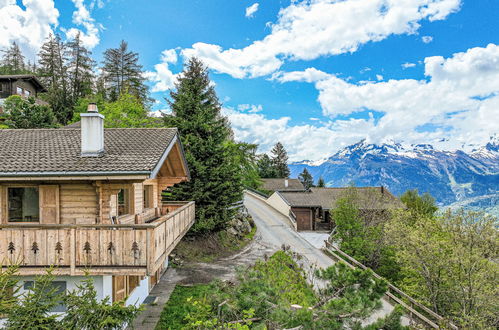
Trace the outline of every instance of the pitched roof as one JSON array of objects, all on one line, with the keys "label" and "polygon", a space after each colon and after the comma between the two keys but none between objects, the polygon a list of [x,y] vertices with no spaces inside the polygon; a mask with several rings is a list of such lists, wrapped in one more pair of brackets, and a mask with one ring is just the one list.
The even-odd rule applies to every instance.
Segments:
[{"label": "pitched roof", "polygon": [[18,74],[16,75],[0,75],[0,80],[27,80],[32,82],[38,90],[40,92],[47,92],[46,88],[43,85],[40,81],[35,75],[25,74]]},{"label": "pitched roof", "polygon": [[[261,187],[265,190],[272,191],[305,191],[306,189],[305,188],[299,179],[287,179],[277,178],[279,179],[274,178],[270,179],[269,178],[265,179],[261,179],[263,182],[263,186]],[[288,184],[286,188],[285,180],[289,181],[288,182]]]},{"label": "pitched roof", "polygon": [[0,130],[0,176],[24,176],[41,175],[45,176],[58,175],[99,175],[138,174],[150,175],[165,154],[177,140],[177,128],[113,128],[104,130],[105,152],[102,157],[81,157],[81,137],[80,129],[62,129],[6,129]]},{"label": "pitched roof", "polygon": [[383,187],[342,187],[338,188],[312,188],[307,192],[278,192],[292,207],[321,207],[324,209],[329,209],[334,208],[336,202],[350,191],[354,194],[355,197],[360,209],[384,209],[403,208],[404,206],[401,201],[385,188]]}]

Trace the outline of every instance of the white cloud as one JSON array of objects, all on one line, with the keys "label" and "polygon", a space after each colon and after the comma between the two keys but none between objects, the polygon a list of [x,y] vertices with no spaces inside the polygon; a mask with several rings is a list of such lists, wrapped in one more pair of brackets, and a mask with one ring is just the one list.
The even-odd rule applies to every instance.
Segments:
[{"label": "white cloud", "polygon": [[175,49],[167,49],[162,52],[160,58],[161,62],[155,65],[154,68],[155,71],[149,71],[145,73],[145,78],[154,83],[151,92],[163,92],[173,88],[177,78],[178,74],[174,74],[169,67],[169,64],[175,64],[177,61],[177,54]]},{"label": "white cloud", "polygon": [[183,50],[183,55],[187,57],[195,56],[201,59],[211,68],[221,73],[226,73],[237,78],[265,76],[279,70],[285,60],[310,60],[323,56],[354,52],[363,44],[374,41],[380,41],[394,34],[411,34],[417,31],[421,20],[442,20],[460,8],[460,0],[367,0],[314,0],[310,1],[293,2],[287,7],[280,10],[276,24],[271,25],[271,33],[261,40],[256,41],[241,50],[232,48],[224,50],[221,46],[199,42],[194,44],[192,48]]},{"label": "white cloud", "polygon": [[22,7],[16,4],[16,0],[0,0],[0,48],[6,48],[14,41],[16,41],[31,61],[35,56],[46,37],[51,33],[53,28],[58,24],[59,11],[55,7],[54,0],[22,0]]},{"label": "white cloud", "polygon": [[[76,26],[82,26],[85,31],[77,28],[62,29],[65,33],[67,38],[70,39],[74,38],[80,32],[80,37],[84,46],[90,49],[92,49],[99,44],[100,40],[99,33],[102,28],[102,26],[96,23],[94,19],[91,16],[89,9],[85,5],[83,0],[71,0],[77,9],[73,12],[72,21]],[[104,4],[99,2],[97,5],[102,5]],[[93,1],[90,6],[93,7]]]},{"label": "white cloud", "polygon": [[262,105],[244,104],[239,104],[237,108],[239,112],[240,111],[242,112],[246,111],[250,113],[254,113],[261,112],[263,109]]},{"label": "white cloud", "polygon": [[228,108],[224,108],[223,113],[228,117],[237,140],[259,144],[259,152],[268,152],[277,141],[282,142],[287,149],[290,161],[297,161],[306,159],[313,160],[319,159],[332,154],[340,148],[357,142],[365,136],[364,132],[370,130],[374,125],[374,121],[372,118],[366,119],[355,119],[331,122],[321,126],[307,125],[290,125],[291,117],[283,117],[276,119],[270,119],[261,114],[239,112],[233,109]]},{"label": "white cloud", "polygon": [[249,18],[253,17],[256,12],[258,11],[259,7],[259,3],[255,3],[250,6],[246,8],[245,13],[245,17]]},{"label": "white cloud", "polygon": [[376,78],[378,81],[382,81],[384,78],[382,75],[378,74],[376,74]]},{"label": "white cloud", "polygon": [[[490,43],[486,48],[479,47],[470,49],[446,59],[440,56],[429,57],[425,59],[425,75],[429,78],[425,80],[406,79],[402,80],[389,80],[385,82],[369,82],[362,84],[352,84],[331,74],[326,77],[316,81],[315,85],[319,92],[318,100],[322,107],[324,115],[334,118],[338,115],[350,115],[367,109],[380,112],[384,114],[375,125],[367,128],[364,134],[373,142],[382,142],[388,139],[413,143],[427,142],[437,144],[440,139],[446,139],[444,148],[457,148],[464,144],[481,144],[499,130],[495,118],[499,118],[499,46]],[[426,125],[431,125],[434,129],[422,129]],[[293,76],[300,76],[296,72]]]},{"label": "white cloud", "polygon": [[433,41],[433,37],[431,36],[424,36],[420,39],[422,39],[423,43],[427,44],[432,42]]},{"label": "white cloud", "polygon": [[401,65],[403,69],[411,68],[416,66],[416,64],[415,63],[411,63],[407,62],[405,63],[404,63]]}]

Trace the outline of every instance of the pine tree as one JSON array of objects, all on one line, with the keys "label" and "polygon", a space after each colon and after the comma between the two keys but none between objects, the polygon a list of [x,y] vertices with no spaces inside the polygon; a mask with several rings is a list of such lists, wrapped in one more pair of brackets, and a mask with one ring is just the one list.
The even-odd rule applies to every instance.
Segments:
[{"label": "pine tree", "polygon": [[314,181],[312,176],[305,167],[302,172],[299,176],[299,179],[307,190],[311,187],[315,186],[314,185]]},{"label": "pine tree", "polygon": [[277,174],[272,162],[271,158],[266,154],[263,154],[259,156],[257,163],[259,175],[262,178],[276,178]]},{"label": "pine tree", "polygon": [[25,58],[21,50],[16,42],[13,42],[11,46],[5,51],[1,61],[2,65],[2,70],[4,74],[18,74],[25,73],[26,71]]},{"label": "pine tree", "polygon": [[326,187],[325,182],[322,176],[321,176],[318,181],[317,183],[317,187],[324,188],[322,187]]},{"label": "pine tree", "polygon": [[287,152],[286,151],[283,145],[279,142],[277,142],[271,151],[272,155],[273,155],[272,160],[273,165],[276,171],[276,177],[279,178],[288,178],[290,174],[290,171],[287,164],[288,160]]},{"label": "pine tree", "polygon": [[176,82],[176,90],[170,92],[171,100],[168,100],[174,115],[165,118],[166,124],[178,128],[185,149],[185,153],[191,176],[191,180],[174,186],[169,197],[173,200],[196,200],[196,222],[193,227],[193,233],[204,233],[225,228],[233,216],[235,211],[228,209],[230,205],[242,199],[242,178],[241,169],[232,154],[227,142],[230,142],[231,130],[226,120],[221,114],[221,105],[210,82],[207,69],[199,59],[191,58]]},{"label": "pine tree", "polygon": [[83,46],[81,39],[80,32],[78,32],[74,39],[67,43],[68,65],[68,75],[70,88],[71,92],[72,102],[74,105],[80,97],[81,98],[91,94],[92,90],[93,72],[93,67],[95,66],[95,62],[91,58],[91,52]]},{"label": "pine tree", "polygon": [[128,93],[135,96],[144,104],[148,104],[148,89],[145,83],[145,79],[143,76],[142,67],[139,63],[139,54],[128,50],[128,43],[122,40],[119,47],[107,49],[104,53],[104,58],[102,70],[105,83],[107,87],[107,98],[111,101],[116,101],[121,93]]},{"label": "pine tree", "polygon": [[66,46],[59,36],[51,34],[41,48],[39,54],[39,74],[42,81],[48,90],[46,98],[59,122],[64,125],[72,118],[73,106],[69,88],[68,87],[68,74]]}]

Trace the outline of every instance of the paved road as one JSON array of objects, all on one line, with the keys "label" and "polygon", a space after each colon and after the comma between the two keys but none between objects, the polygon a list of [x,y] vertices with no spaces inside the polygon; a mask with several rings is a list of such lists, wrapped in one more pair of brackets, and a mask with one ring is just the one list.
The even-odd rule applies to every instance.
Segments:
[{"label": "paved road", "polygon": [[[256,240],[264,244],[273,246],[279,248],[284,244],[290,246],[291,250],[304,256],[306,260],[306,264],[316,266],[321,268],[325,268],[334,264],[333,260],[311,244],[306,239],[296,232],[290,227],[288,218],[268,205],[263,201],[247,193],[245,193],[244,203],[255,222],[258,228]],[[371,323],[375,320],[388,314],[393,310],[393,306],[386,301],[382,299],[382,308],[363,323],[367,324]],[[408,324],[409,319],[403,318],[402,323]]]}]

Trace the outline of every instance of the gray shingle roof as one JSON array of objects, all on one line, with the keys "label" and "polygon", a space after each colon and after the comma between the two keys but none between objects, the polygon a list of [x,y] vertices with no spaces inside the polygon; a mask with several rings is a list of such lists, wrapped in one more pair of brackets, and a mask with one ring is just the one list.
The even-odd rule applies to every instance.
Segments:
[{"label": "gray shingle roof", "polygon": [[[273,191],[305,191],[305,189],[303,185],[299,179],[277,179],[274,178],[270,179],[260,179],[264,182],[262,187],[264,190]],[[288,185],[286,188],[285,181],[286,180],[288,180]]]},{"label": "gray shingle roof", "polygon": [[346,194],[350,191],[352,191],[357,200],[360,209],[382,209],[405,208],[401,201],[392,194],[384,187],[341,187],[339,188],[311,188],[309,192],[280,192],[281,196],[293,207],[321,207],[325,209],[329,209],[334,208],[335,203]]},{"label": "gray shingle roof", "polygon": [[177,128],[117,128],[105,129],[104,135],[105,147],[105,154],[101,157],[81,157],[81,144],[80,129],[66,129],[20,129],[16,130],[8,129],[0,130],[0,176],[19,175],[30,173],[41,172],[48,175],[52,172],[62,172],[117,173],[138,174],[152,171],[158,163],[170,144],[176,138]]}]

